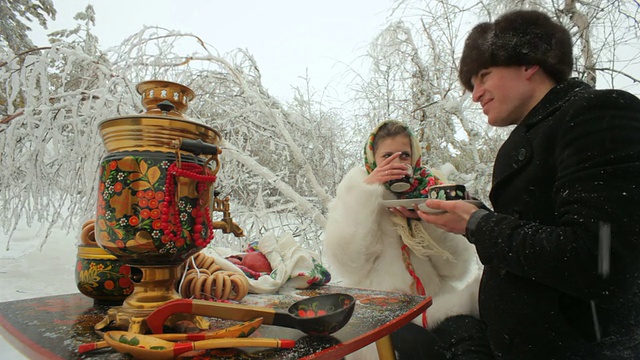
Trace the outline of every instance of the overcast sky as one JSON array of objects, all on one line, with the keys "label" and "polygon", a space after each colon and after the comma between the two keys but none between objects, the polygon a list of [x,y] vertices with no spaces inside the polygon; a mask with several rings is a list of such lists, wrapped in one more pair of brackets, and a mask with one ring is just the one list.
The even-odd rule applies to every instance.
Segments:
[{"label": "overcast sky", "polygon": [[245,48],[255,57],[263,77],[263,83],[271,94],[282,100],[289,100],[292,95],[291,86],[304,84],[300,78],[308,71],[312,86],[317,90],[321,90],[330,83],[333,88],[345,74],[345,63],[358,67],[356,59],[366,53],[367,44],[384,28],[386,19],[393,4],[393,0],[325,0],[321,1],[287,0],[268,1],[260,0],[249,1],[243,0],[171,1],[163,0],[147,1],[125,0],[53,0],[57,12],[56,21],[50,23],[47,30],[40,29],[36,22],[29,25],[35,30],[30,36],[36,45],[48,45],[46,33],[56,30],[74,28],[77,22],[72,17],[91,3],[96,11],[96,24],[94,32],[98,36],[102,50],[117,45],[129,36],[141,30],[144,25],[157,25],[172,30],[195,34],[214,47],[222,54],[236,48]]}]

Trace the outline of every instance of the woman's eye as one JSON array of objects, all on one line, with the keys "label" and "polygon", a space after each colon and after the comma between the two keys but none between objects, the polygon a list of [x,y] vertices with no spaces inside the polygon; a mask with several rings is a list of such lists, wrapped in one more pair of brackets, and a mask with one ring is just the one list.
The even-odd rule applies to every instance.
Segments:
[{"label": "woman's eye", "polygon": [[402,154],[401,152],[400,158],[404,160],[409,159],[411,158],[409,157],[411,157],[409,153],[403,152]]}]

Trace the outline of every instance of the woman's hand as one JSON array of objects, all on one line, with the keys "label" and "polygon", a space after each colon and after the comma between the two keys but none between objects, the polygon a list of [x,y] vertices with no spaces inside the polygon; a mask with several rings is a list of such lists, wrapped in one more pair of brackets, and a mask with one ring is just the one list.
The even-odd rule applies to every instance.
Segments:
[{"label": "woman's hand", "polygon": [[395,179],[399,179],[408,174],[407,167],[404,163],[396,162],[394,161],[401,155],[401,151],[390,156],[386,159],[373,170],[365,179],[365,183],[372,184],[382,184]]}]

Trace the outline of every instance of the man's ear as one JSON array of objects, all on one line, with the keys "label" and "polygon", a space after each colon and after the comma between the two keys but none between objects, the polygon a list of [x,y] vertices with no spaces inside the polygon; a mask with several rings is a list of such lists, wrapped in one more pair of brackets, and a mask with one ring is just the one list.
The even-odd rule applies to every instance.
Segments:
[{"label": "man's ear", "polygon": [[531,78],[540,68],[540,66],[538,65],[525,65],[524,68],[525,75],[527,80],[531,79]]}]

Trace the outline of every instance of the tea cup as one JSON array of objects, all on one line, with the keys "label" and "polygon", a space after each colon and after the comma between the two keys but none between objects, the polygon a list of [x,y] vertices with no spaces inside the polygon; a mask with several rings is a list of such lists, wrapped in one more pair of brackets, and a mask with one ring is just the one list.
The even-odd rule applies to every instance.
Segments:
[{"label": "tea cup", "polygon": [[408,164],[404,164],[407,168],[407,174],[402,177],[403,178],[395,179],[391,180],[386,183],[390,191],[397,193],[405,192],[411,187],[413,180],[413,168]]},{"label": "tea cup", "polygon": [[434,185],[428,188],[428,199],[447,200],[468,200],[469,196],[464,185],[458,184],[443,184],[439,185]]}]

